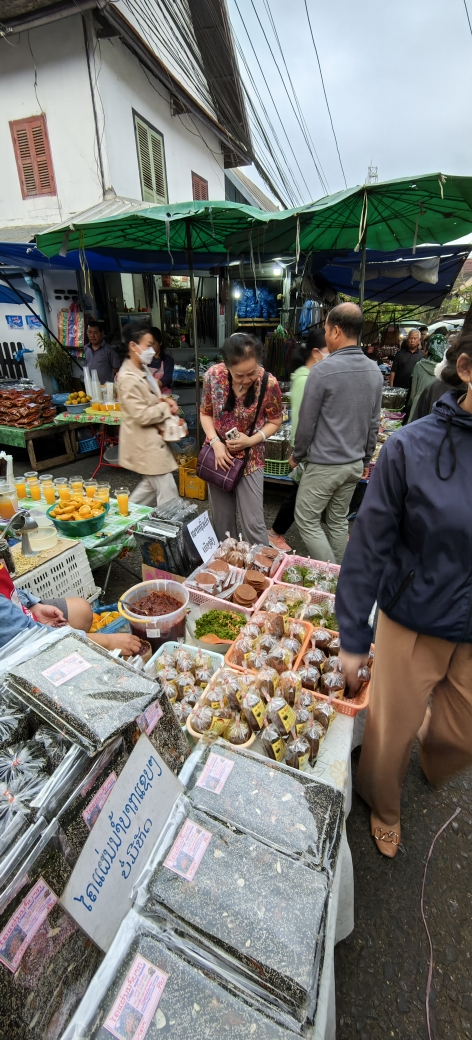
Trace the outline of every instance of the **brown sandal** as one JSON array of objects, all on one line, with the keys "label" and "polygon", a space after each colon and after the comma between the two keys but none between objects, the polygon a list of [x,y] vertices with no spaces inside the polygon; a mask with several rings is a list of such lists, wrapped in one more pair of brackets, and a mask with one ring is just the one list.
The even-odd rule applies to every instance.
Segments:
[{"label": "brown sandal", "polygon": [[393,858],[396,856],[401,839],[400,823],[394,825],[395,829],[390,829],[385,825],[376,821],[375,817],[371,814],[370,823],[371,821],[371,834],[376,842],[379,852],[383,855],[389,858]]}]

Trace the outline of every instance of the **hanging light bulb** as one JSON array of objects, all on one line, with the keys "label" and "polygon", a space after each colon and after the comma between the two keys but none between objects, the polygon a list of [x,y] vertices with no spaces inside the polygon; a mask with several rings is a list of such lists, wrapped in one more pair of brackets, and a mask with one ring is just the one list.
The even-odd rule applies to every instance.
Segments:
[{"label": "hanging light bulb", "polygon": [[280,276],[283,274],[283,270],[279,265],[275,265],[277,266],[274,266],[273,271],[274,276]]}]

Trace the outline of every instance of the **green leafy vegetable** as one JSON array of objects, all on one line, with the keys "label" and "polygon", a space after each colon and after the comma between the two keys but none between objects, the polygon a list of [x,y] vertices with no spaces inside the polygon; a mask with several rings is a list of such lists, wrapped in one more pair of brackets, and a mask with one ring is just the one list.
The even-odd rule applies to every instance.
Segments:
[{"label": "green leafy vegetable", "polygon": [[232,641],[236,639],[241,628],[245,625],[247,620],[245,616],[241,614],[229,611],[211,610],[197,619],[195,626],[195,634],[197,638],[207,634],[213,634],[222,639]]}]

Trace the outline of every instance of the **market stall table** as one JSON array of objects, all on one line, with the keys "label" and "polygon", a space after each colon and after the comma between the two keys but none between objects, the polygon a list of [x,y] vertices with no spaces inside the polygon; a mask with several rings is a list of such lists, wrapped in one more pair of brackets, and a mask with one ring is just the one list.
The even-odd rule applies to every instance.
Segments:
[{"label": "market stall table", "polygon": [[[53,422],[27,429],[13,426],[0,426],[0,443],[14,447],[26,448],[32,468],[36,471],[48,470],[52,467],[74,461],[75,456],[71,440],[72,430],[67,427],[58,430],[57,422]],[[64,453],[42,461],[37,460],[35,452],[34,441],[54,436],[58,431],[64,439]],[[74,425],[78,416],[70,416],[70,422]]]},{"label": "market stall table", "polygon": [[[110,435],[106,427],[111,426],[119,428],[121,421],[120,413],[114,413],[110,412],[102,413],[96,412],[95,415],[86,412],[76,415],[70,415],[67,411],[56,416],[55,422],[56,426],[63,426],[79,424],[99,427],[98,435],[99,453],[99,458],[98,463],[92,475],[92,479],[94,479],[102,467],[119,468],[116,464],[103,461],[104,452],[109,446],[117,444],[117,438]],[[74,445],[76,455],[76,445]]]},{"label": "market stall table", "polygon": [[[132,551],[137,548],[132,529],[137,521],[143,519],[152,511],[151,507],[129,503],[129,512],[127,516],[122,516],[119,511],[115,500],[111,499],[109,511],[102,529],[97,533],[81,538],[81,543],[84,547],[92,570],[109,563],[109,570],[103,588],[105,592],[112,562],[118,558],[124,550],[128,549]],[[38,509],[45,513],[50,506],[42,499],[34,502],[29,498],[19,500],[19,508]]]}]

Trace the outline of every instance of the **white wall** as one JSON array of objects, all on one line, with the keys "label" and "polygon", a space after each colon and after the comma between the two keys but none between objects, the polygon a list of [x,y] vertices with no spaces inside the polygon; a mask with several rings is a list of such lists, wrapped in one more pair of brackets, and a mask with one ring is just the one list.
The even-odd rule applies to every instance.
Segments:
[{"label": "white wall", "polygon": [[197,120],[191,121],[188,116],[170,116],[170,96],[163,86],[148,73],[144,73],[137,59],[117,38],[100,41],[100,53],[95,52],[95,61],[98,74],[97,80],[105,116],[105,129],[104,133],[111,183],[117,194],[138,199],[142,199],[134,126],[133,109],[163,134],[169,202],[173,203],[192,199],[192,170],[209,181],[209,198],[224,200],[225,196],[223,158],[220,140]]},{"label": "white wall", "polygon": [[[15,37],[15,46],[1,45],[0,78],[0,154],[2,158],[0,202],[0,222],[2,226],[28,224],[51,224],[66,218],[72,213],[98,203],[102,195],[95,154],[95,133],[81,17],[77,15],[48,24]],[[43,196],[23,200],[8,121],[38,115],[42,110],[46,117],[58,196]],[[35,65],[37,72],[36,94],[34,89]],[[28,35],[34,60],[28,45]]]}]

